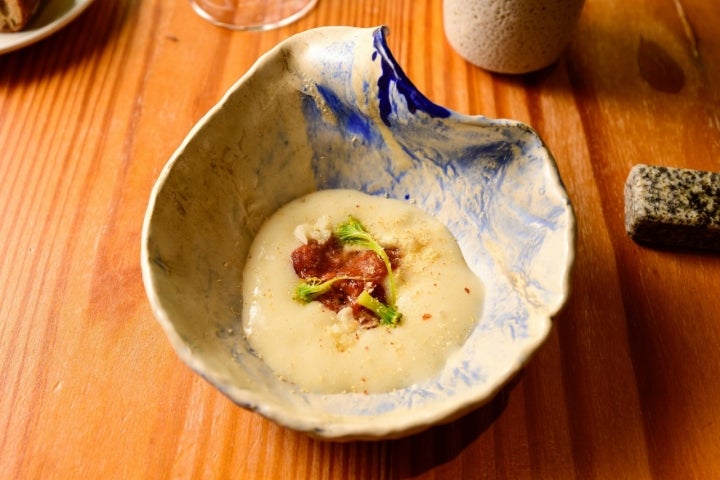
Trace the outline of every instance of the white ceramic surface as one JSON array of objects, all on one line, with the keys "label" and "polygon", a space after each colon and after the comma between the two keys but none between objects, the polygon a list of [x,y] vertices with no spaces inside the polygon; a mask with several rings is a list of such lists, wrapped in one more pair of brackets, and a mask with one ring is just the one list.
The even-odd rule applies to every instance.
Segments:
[{"label": "white ceramic surface", "polygon": [[[462,115],[432,103],[413,86],[388,51],[383,28],[322,27],[293,36],[263,56],[191,131],[162,171],[152,193],[143,227],[141,260],[144,282],[154,313],[181,359],[237,403],[278,423],[323,438],[340,440],[400,437],[452,419],[488,401],[546,339],[553,316],[566,301],[575,241],[575,217],[550,152],[530,127],[514,121]],[[308,192],[326,188],[349,188],[410,201],[441,219],[455,236],[470,267],[486,285],[486,300],[470,338],[435,379],[385,394],[308,394],[277,378],[251,351],[241,332],[242,272],[248,247],[263,221],[282,205]]]},{"label": "white ceramic surface", "polygon": [[11,52],[39,41],[58,31],[80,15],[95,0],[48,0],[41,3],[39,9],[27,27],[20,32],[6,33],[0,33],[0,54]]}]

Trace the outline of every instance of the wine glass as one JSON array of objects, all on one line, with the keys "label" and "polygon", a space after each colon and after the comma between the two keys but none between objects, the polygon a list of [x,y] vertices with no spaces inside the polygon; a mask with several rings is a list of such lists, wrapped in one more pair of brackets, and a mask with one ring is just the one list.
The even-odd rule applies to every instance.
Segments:
[{"label": "wine glass", "polygon": [[318,0],[190,0],[190,4],[198,15],[216,25],[235,30],[267,30],[277,28],[292,23],[307,14],[316,4]]}]

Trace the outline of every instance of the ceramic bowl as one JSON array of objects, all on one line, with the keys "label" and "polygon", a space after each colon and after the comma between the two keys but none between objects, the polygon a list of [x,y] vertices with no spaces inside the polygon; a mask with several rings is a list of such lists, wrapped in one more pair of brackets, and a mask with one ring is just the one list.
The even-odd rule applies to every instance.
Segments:
[{"label": "ceramic bowl", "polygon": [[[407,435],[455,418],[485,403],[522,367],[547,336],[554,316],[567,298],[575,238],[574,215],[551,154],[535,132],[520,122],[462,115],[430,101],[415,88],[388,50],[385,28],[322,27],[290,37],[263,56],[193,128],[161,172],[151,196],[143,228],[141,262],[144,282],[153,312],[180,358],[236,403],[282,425],[321,438],[339,440],[392,438]],[[308,394],[279,379],[250,349],[242,331],[242,274],[247,251],[260,225],[282,205],[313,190],[347,188],[409,201],[442,220],[457,240],[467,263],[485,284],[485,300],[475,326],[460,351],[435,378],[384,394]]]}]

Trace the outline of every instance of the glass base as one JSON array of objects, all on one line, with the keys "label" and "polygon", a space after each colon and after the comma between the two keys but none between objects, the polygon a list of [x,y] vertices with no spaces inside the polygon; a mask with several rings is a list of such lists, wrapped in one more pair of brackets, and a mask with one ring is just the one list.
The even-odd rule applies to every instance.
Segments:
[{"label": "glass base", "polygon": [[308,13],[316,4],[318,0],[190,0],[190,4],[197,14],[208,21],[218,26],[234,30],[268,30],[287,25],[299,19]]}]

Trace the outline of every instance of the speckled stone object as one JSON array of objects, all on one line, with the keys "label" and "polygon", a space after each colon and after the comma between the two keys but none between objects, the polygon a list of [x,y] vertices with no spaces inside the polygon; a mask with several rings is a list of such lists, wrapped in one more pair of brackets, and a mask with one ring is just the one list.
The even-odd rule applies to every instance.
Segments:
[{"label": "speckled stone object", "polygon": [[671,247],[714,250],[720,250],[720,173],[639,164],[632,168],[625,184],[625,223],[626,231],[633,240],[641,244]]},{"label": "speckled stone object", "polygon": [[520,74],[535,71],[548,66],[559,58],[573,35],[585,0],[443,0],[443,25],[448,42],[460,55],[472,63],[490,71],[508,74]]}]

